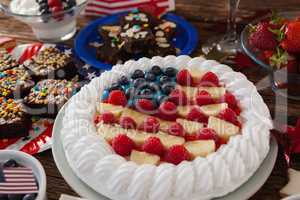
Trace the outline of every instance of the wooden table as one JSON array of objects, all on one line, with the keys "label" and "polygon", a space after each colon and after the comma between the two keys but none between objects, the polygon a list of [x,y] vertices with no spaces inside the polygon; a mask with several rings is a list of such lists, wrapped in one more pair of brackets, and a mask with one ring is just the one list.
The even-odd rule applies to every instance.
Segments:
[{"label": "wooden table", "polygon": [[[225,5],[226,1],[214,0],[210,0],[209,3],[205,0],[177,0],[176,5],[177,13],[183,16],[187,19],[198,29],[200,36],[200,40],[199,47],[201,42],[206,40],[210,36],[221,33],[225,30],[226,12]],[[57,200],[62,193],[77,195],[66,183],[56,168],[51,151],[47,151],[36,156],[41,162],[45,168],[48,180],[48,196],[49,200]],[[259,200],[276,199],[280,199],[278,191],[287,183],[287,167],[284,161],[283,153],[281,149],[278,155],[277,162],[271,176],[265,184],[251,199]],[[252,0],[251,4],[242,0],[239,13],[239,22],[241,27],[251,19],[256,12],[256,8],[269,9],[271,4],[275,8],[283,8],[293,10],[299,7],[300,4],[298,0],[290,0],[283,2],[280,0],[273,1],[269,0],[257,1],[255,5]],[[16,38],[19,43],[35,42],[36,40],[28,26],[11,18],[0,14],[0,36],[7,36]],[[297,118],[300,114],[300,102],[288,100],[288,119],[289,123],[294,124]],[[267,75],[261,68],[257,66],[242,71],[249,79],[255,83]],[[275,102],[275,96],[271,89],[269,88],[260,91],[260,92],[270,109],[272,114],[274,114]],[[79,18],[78,29],[88,23],[92,18],[82,16]],[[277,103],[275,107],[284,110],[286,106]],[[198,48],[192,56],[196,56],[201,54],[200,48]],[[72,45],[72,41],[69,41],[68,44]]]}]

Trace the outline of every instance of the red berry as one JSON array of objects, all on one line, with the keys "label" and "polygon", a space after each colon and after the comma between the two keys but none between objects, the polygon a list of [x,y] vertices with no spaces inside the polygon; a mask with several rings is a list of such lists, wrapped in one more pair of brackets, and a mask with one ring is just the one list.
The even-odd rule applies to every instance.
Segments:
[{"label": "red berry", "polygon": [[174,164],[177,165],[183,161],[186,160],[190,160],[190,154],[186,148],[182,145],[173,145],[167,152],[165,158],[166,161]]},{"label": "red berry", "polygon": [[214,140],[216,145],[217,145],[217,147],[219,146],[221,141],[219,136],[218,135],[213,129],[208,128],[204,128],[200,130],[197,134],[197,139],[200,140]]},{"label": "red berry", "polygon": [[183,137],[185,136],[185,132],[183,126],[180,124],[176,122],[175,122],[171,124],[168,129],[168,133],[171,135],[182,137]]},{"label": "red berry", "polygon": [[141,126],[140,129],[146,132],[155,133],[159,131],[160,124],[157,118],[150,116],[148,117],[147,117]]},{"label": "red berry", "polygon": [[256,27],[256,30],[250,34],[249,39],[249,43],[255,47],[261,50],[273,50],[275,49],[277,45],[277,41],[275,35],[269,29],[269,23],[265,22],[261,22],[263,23],[259,23]]},{"label": "red berry", "polygon": [[192,77],[190,73],[187,69],[184,69],[178,72],[176,78],[178,84],[179,82],[179,84],[184,86],[188,86],[192,85]]},{"label": "red berry", "polygon": [[168,116],[175,115],[177,113],[177,109],[176,105],[172,102],[168,101],[163,102],[161,105],[160,103],[159,109],[159,113],[163,115]]},{"label": "red berry", "polygon": [[234,124],[238,126],[241,124],[238,121],[236,113],[232,110],[233,109],[228,108],[224,110],[219,113],[218,117],[224,120]]},{"label": "red berry", "polygon": [[94,123],[97,124],[101,121],[101,119],[100,115],[96,115],[94,118]]},{"label": "red berry", "polygon": [[300,22],[298,21],[294,21],[296,22],[291,22],[287,25],[285,33],[285,38],[282,42],[281,44],[282,48],[288,51],[288,52],[295,53],[299,53],[300,51],[300,40],[299,42],[300,34]]},{"label": "red berry", "polygon": [[151,154],[155,154],[161,156],[164,154],[164,147],[159,138],[155,137],[149,137],[145,142],[142,147],[142,150],[146,152]]},{"label": "red berry", "polygon": [[61,0],[48,0],[48,5],[50,8],[59,7],[62,9],[62,4]]},{"label": "red berry", "polygon": [[207,87],[219,86],[219,80],[217,76],[212,72],[207,72],[201,79],[199,85],[202,86],[209,86]]},{"label": "red berry", "polygon": [[197,105],[201,106],[203,105],[214,104],[215,102],[211,96],[210,93],[209,93],[206,91],[202,91],[198,92],[198,93],[196,97],[196,101]]},{"label": "red berry", "polygon": [[137,125],[136,126],[136,122],[130,117],[128,117],[124,116],[126,117],[121,117],[120,122],[121,127],[125,128],[126,129],[135,129]]},{"label": "red berry", "polygon": [[105,124],[111,124],[115,123],[115,115],[114,117],[113,113],[109,112],[105,112],[101,114],[99,120],[101,121]]},{"label": "red berry", "polygon": [[185,140],[188,141],[193,141],[197,140],[197,134],[186,134],[185,136]]},{"label": "red berry", "polygon": [[226,94],[224,96],[224,102],[226,102],[228,104],[229,108],[234,109],[236,108],[238,103],[237,102],[236,98],[235,97],[232,93],[228,92],[226,92]]},{"label": "red berry", "polygon": [[112,142],[112,146],[115,152],[120,155],[123,156],[129,156],[132,150],[133,150],[135,146],[134,142],[126,135],[124,134],[120,134],[113,138]]},{"label": "red berry", "polygon": [[187,119],[191,121],[197,121],[203,123],[208,123],[208,117],[204,114],[198,109],[194,107],[195,108],[192,108],[187,116]]},{"label": "red berry", "polygon": [[136,109],[141,112],[145,112],[144,113],[148,111],[150,111],[154,109],[154,106],[151,100],[147,99],[138,99],[136,102]]},{"label": "red berry", "polygon": [[108,103],[115,105],[117,105],[126,106],[127,104],[127,100],[126,96],[123,91],[119,90],[114,90],[110,92],[108,99]]},{"label": "red berry", "polygon": [[169,96],[168,100],[176,104],[177,105],[186,105],[188,100],[187,97],[186,93],[183,91],[179,89],[176,89],[172,91]]}]

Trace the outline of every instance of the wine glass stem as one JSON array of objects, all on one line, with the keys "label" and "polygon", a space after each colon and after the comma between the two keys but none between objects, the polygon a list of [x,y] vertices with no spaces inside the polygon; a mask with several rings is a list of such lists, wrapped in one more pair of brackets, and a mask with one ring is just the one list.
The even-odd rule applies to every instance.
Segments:
[{"label": "wine glass stem", "polygon": [[228,11],[227,28],[227,34],[225,35],[229,35],[233,38],[232,39],[236,40],[237,38],[237,33],[236,16],[238,7],[240,0],[228,0]]}]

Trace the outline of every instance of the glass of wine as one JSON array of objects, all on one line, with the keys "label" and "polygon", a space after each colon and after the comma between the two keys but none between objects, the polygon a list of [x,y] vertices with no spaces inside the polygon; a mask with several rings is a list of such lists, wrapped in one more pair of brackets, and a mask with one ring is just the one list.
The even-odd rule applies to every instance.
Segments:
[{"label": "glass of wine", "polygon": [[228,0],[228,9],[227,30],[225,34],[226,35],[211,38],[204,44],[202,46],[202,50],[204,54],[208,54],[209,53],[214,49],[221,53],[228,54],[235,54],[240,48],[240,44],[237,33],[236,15],[240,1],[241,0]]}]

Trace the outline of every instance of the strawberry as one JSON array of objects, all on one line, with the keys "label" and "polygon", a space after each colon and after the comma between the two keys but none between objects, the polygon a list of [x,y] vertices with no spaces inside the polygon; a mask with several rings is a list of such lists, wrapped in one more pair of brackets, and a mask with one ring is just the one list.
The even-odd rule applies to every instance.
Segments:
[{"label": "strawberry", "polygon": [[228,104],[229,108],[234,109],[238,106],[238,103],[234,95],[231,93],[227,91],[224,96],[223,98],[223,102],[226,102]]},{"label": "strawberry", "polygon": [[201,79],[199,85],[202,86],[209,86],[207,87],[211,86],[211,87],[215,86],[219,86],[219,80],[217,76],[217,75],[212,72],[207,72]]},{"label": "strawberry", "polygon": [[113,138],[112,142],[112,146],[115,152],[120,155],[123,156],[129,156],[132,150],[133,150],[135,146],[134,142],[126,135],[124,134],[120,134]]},{"label": "strawberry", "polygon": [[215,102],[212,98],[210,94],[206,91],[199,91],[196,97],[196,101],[197,105],[201,106],[203,105],[214,104]]},{"label": "strawberry", "polygon": [[98,120],[99,120],[99,122],[101,121],[105,124],[111,124],[115,123],[115,115],[114,117],[113,113],[109,112],[105,112],[101,114]]},{"label": "strawberry", "polygon": [[159,138],[155,137],[149,137],[145,142],[142,147],[142,150],[146,152],[151,154],[155,154],[159,156],[163,156],[164,152],[164,147]]},{"label": "strawberry", "polygon": [[184,86],[188,86],[192,85],[192,77],[190,73],[187,69],[184,69],[178,72],[176,78],[178,84],[179,82],[179,84]]},{"label": "strawberry", "polygon": [[187,119],[191,121],[197,121],[203,123],[207,123],[208,121],[208,117],[205,115],[198,109],[194,107],[194,108],[191,109],[187,116]]},{"label": "strawberry", "polygon": [[190,154],[186,148],[182,145],[175,145],[170,148],[169,149],[166,153],[165,158],[166,161],[174,164],[177,165],[183,161],[186,160],[190,160]]},{"label": "strawberry", "polygon": [[186,93],[183,91],[179,89],[174,89],[169,95],[169,96],[168,100],[176,104],[177,105],[186,105],[188,100],[187,97]]},{"label": "strawberry", "polygon": [[152,101],[148,99],[138,99],[136,102],[136,109],[140,111],[141,112],[145,112],[150,111],[154,109],[154,106]]},{"label": "strawberry", "polygon": [[51,8],[57,7],[61,7],[62,9],[63,5],[61,0],[48,0],[48,6]]},{"label": "strawberry", "polygon": [[283,51],[283,50],[278,48],[276,52],[274,52],[272,56],[269,59],[269,64],[276,69],[287,68],[287,71],[290,73],[297,73],[298,69],[299,63],[294,56],[290,55],[287,51]]},{"label": "strawberry", "polygon": [[254,32],[251,33],[249,37],[249,43],[255,47],[261,50],[273,50],[275,49],[277,45],[277,41],[275,36],[269,29],[269,23],[265,22],[260,22],[255,28]]},{"label": "strawberry", "polygon": [[157,118],[151,116],[147,117],[139,129],[144,131],[146,132],[155,133],[159,131],[160,124]]},{"label": "strawberry", "polygon": [[208,128],[204,128],[200,130],[197,134],[197,139],[200,140],[214,140],[217,147],[219,147],[220,143],[220,138],[216,132],[212,129]]},{"label": "strawberry", "polygon": [[166,101],[161,104],[160,103],[159,110],[159,116],[163,119],[171,121],[175,120],[177,115],[177,106],[172,102],[170,101]]},{"label": "strawberry", "polygon": [[108,98],[107,102],[111,104],[116,105],[126,106],[127,104],[127,100],[126,96],[123,91],[119,90],[114,90],[112,91],[111,91],[108,97]]},{"label": "strawberry", "polygon": [[197,138],[197,134],[186,134],[185,136],[185,140],[188,141],[195,141],[199,138]]},{"label": "strawberry", "polygon": [[120,119],[120,123],[121,127],[125,128],[126,129],[135,129],[137,125],[135,121],[130,117],[128,117],[124,116],[126,117],[121,117]]},{"label": "strawberry", "polygon": [[238,126],[240,126],[240,124],[237,118],[237,115],[236,114],[232,109],[228,108],[220,112],[218,116],[219,118],[229,122]]},{"label": "strawberry", "polygon": [[176,122],[175,122],[171,124],[168,129],[168,133],[171,135],[182,137],[186,136],[185,135],[184,129],[182,125]]},{"label": "strawberry", "polygon": [[298,21],[294,21],[289,23],[288,22],[285,33],[285,38],[282,42],[281,44],[282,48],[289,52],[294,53],[300,53],[300,39],[299,41],[300,35],[300,22]]}]

